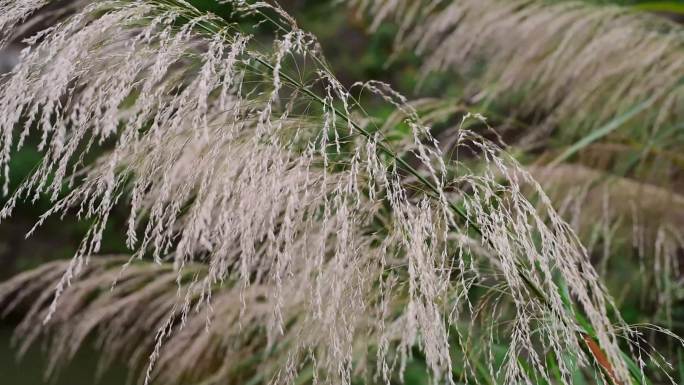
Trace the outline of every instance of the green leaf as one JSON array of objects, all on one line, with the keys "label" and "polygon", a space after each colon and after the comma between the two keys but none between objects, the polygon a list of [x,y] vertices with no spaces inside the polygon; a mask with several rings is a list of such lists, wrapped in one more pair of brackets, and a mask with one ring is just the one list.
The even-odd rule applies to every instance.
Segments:
[{"label": "green leaf", "polygon": [[662,12],[678,14],[684,14],[684,6],[681,2],[669,1],[660,1],[654,2],[642,3],[634,6],[634,8],[645,11],[654,12]]},{"label": "green leaf", "polygon": [[648,99],[638,104],[622,114],[614,118],[609,122],[583,138],[567,149],[550,163],[550,166],[555,166],[565,161],[589,145],[611,133],[638,114],[650,107],[656,100],[656,96],[653,96]]}]

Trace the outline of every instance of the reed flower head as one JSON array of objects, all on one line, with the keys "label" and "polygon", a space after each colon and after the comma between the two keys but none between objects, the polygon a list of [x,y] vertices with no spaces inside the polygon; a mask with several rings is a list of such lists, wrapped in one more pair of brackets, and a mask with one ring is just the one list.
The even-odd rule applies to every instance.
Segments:
[{"label": "reed flower head", "polygon": [[[240,364],[260,382],[291,384],[307,374],[316,382],[350,384],[353,376],[364,375],[388,383],[402,376],[415,348],[423,354],[434,383],[456,383],[454,372],[475,380],[483,375],[477,362],[487,356],[486,377],[508,384],[552,382],[546,354],[554,355],[563,384],[572,383],[572,365],[595,366],[604,383],[630,382],[629,356],[622,353],[620,332],[608,317],[613,305],[575,234],[555,212],[536,181],[495,145],[462,127],[455,143],[457,150],[483,160],[479,171],[460,163],[447,164],[436,140],[406,99],[381,82],[365,82],[346,90],[330,72],[315,38],[301,29],[280,7],[261,2],[225,1],[234,10],[235,24],[200,10],[182,0],[90,1],[70,18],[29,39],[20,64],[4,79],[0,99],[0,165],[6,167],[13,148],[35,133],[45,157],[33,175],[15,190],[0,215],[7,219],[19,198],[49,194],[55,205],[39,219],[72,213],[93,223],[77,254],[55,274],[53,267],[26,274],[0,286],[0,301],[10,310],[29,293],[44,290],[20,330],[29,344],[37,336],[36,321],[58,329],[53,346],[54,358],[71,355],[88,333],[100,326],[106,351],[118,355],[133,351],[132,366],[147,353],[147,366],[141,370],[144,382],[184,383],[186,378],[211,383],[239,378]],[[362,89],[398,109],[410,138],[398,147],[379,126],[361,123],[361,107],[352,95]],[[127,207],[131,215],[125,237],[133,255],[113,270],[108,262],[90,260],[100,251],[104,228],[115,205]],[[0,7],[5,19],[19,20],[32,11],[21,1],[5,1]],[[482,352],[470,351],[469,337],[484,335]],[[542,202],[535,207],[522,192],[530,187]],[[197,361],[174,363],[180,351],[190,352]],[[92,162],[86,156],[100,145],[108,151]],[[597,364],[587,339],[607,357]],[[246,351],[254,355],[254,361],[232,363]],[[255,17],[262,22],[248,28],[244,21]],[[506,346],[502,359],[494,359],[500,345]],[[144,260],[155,262],[159,267],[139,267]],[[101,291],[103,280],[113,291]]]},{"label": "reed flower head", "polygon": [[453,71],[464,76],[477,86],[478,93],[498,102],[513,105],[510,110],[524,117],[534,116],[542,124],[526,139],[540,141],[548,137],[550,131],[562,126],[562,134],[575,139],[642,104],[647,104],[632,119],[634,126],[651,132],[666,129],[683,119],[684,87],[681,70],[684,63],[684,33],[679,25],[622,6],[594,5],[579,1],[546,2],[542,1],[458,0],[348,0],[358,11],[370,13],[372,20],[371,28],[377,28],[382,21],[393,20],[400,26],[396,42],[400,48],[412,50],[424,57],[423,72]]}]

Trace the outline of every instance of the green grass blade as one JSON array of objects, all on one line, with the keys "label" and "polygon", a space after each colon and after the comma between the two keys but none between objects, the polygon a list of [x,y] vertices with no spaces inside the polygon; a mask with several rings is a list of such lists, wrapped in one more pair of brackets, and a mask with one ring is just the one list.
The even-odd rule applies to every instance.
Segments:
[{"label": "green grass blade", "polygon": [[620,127],[635,116],[647,109],[655,102],[656,97],[654,96],[636,105],[621,115],[616,117],[606,124],[583,138],[567,149],[550,163],[550,166],[555,166],[565,161],[589,145],[611,133]]},{"label": "green grass blade", "polygon": [[639,4],[635,5],[634,8],[645,11],[654,12],[663,12],[677,14],[684,14],[684,3],[680,2],[670,1],[659,1],[657,2],[651,2]]}]

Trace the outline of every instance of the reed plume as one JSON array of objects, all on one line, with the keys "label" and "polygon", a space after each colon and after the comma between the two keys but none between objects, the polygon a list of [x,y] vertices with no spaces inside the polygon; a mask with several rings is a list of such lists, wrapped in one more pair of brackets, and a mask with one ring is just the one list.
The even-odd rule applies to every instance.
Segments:
[{"label": "reed plume", "polygon": [[666,129],[683,119],[684,87],[681,69],[684,65],[684,33],[679,25],[660,18],[615,5],[594,5],[579,1],[567,1],[435,0],[416,1],[406,0],[348,0],[359,12],[371,14],[371,29],[376,28],[384,21],[395,21],[399,26],[397,42],[399,48],[413,50],[424,58],[423,72],[452,71],[463,74],[479,93],[478,98],[486,97],[512,106],[511,112],[523,117],[532,117],[539,124],[527,140],[543,140],[555,129],[555,134],[575,139],[640,105],[630,120],[635,135],[640,131]]},{"label": "reed plume", "polygon": [[[531,171],[552,197],[557,207],[570,221],[603,270],[607,270],[614,255],[633,260],[640,266],[629,281],[642,283],[640,290],[649,292],[660,305],[654,317],[672,325],[672,307],[682,286],[678,252],[682,249],[681,216],[681,136],[684,54],[684,32],[679,25],[629,7],[571,1],[417,1],[351,0],[351,4],[363,13],[370,14],[371,29],[377,29],[384,20],[398,23],[397,48],[412,50],[424,59],[424,75],[440,70],[462,74],[475,99],[486,105],[494,104],[505,112],[497,131],[511,140],[509,145],[531,157]],[[440,100],[424,103],[422,108],[435,111],[451,109],[464,102]],[[438,139],[449,144],[451,134],[446,129]],[[517,116],[520,121],[510,125],[511,116]]]},{"label": "reed plume", "polygon": [[[585,368],[607,384],[626,384],[645,375],[634,362],[643,362],[642,350],[621,342],[633,332],[615,314],[612,302],[574,232],[557,214],[538,183],[499,147],[461,126],[453,145],[456,151],[481,160],[477,169],[455,159],[447,162],[430,128],[404,98],[384,83],[369,81],[345,89],[329,70],[315,37],[298,28],[294,19],[278,6],[265,2],[224,1],[234,12],[232,21],[199,10],[182,0],[108,1],[86,2],[74,15],[28,39],[19,65],[4,78],[0,96],[0,165],[6,167],[13,150],[35,134],[45,155],[34,173],[13,192],[0,217],[8,218],[19,199],[48,195],[55,205],[37,221],[73,213],[93,224],[73,260],[24,274],[0,286],[0,302],[9,313],[34,293],[40,293],[18,333],[28,345],[36,339],[38,323],[53,331],[53,362],[69,357],[92,330],[102,337],[104,351],[116,356],[129,354],[144,383],[217,383],[254,374],[255,382],[293,384],[300,380],[349,385],[357,375],[388,384],[403,377],[408,360],[418,350],[424,357],[433,383],[499,381],[505,384],[572,383],[575,365]],[[132,255],[127,261],[100,261],[91,257],[99,252],[111,210],[119,205],[129,208],[130,216],[125,238]],[[392,141],[384,128],[368,122],[353,92],[369,93],[398,110],[409,140]],[[44,4],[7,1],[0,6],[5,24],[20,21]],[[469,338],[484,336],[480,353],[470,351]],[[92,161],[88,157],[97,147],[108,151]],[[541,202],[534,206],[524,194],[530,190]]]}]

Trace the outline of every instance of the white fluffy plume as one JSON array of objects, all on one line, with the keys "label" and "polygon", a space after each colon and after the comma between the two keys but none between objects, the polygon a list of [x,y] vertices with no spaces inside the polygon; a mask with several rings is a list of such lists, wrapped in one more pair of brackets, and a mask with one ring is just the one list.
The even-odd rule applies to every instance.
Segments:
[{"label": "white fluffy plume", "polygon": [[[2,80],[0,95],[0,165],[6,168],[14,147],[35,136],[45,158],[32,176],[13,193],[0,215],[7,219],[18,199],[50,194],[55,206],[41,218],[73,213],[94,223],[64,273],[44,279],[57,287],[29,313],[28,323],[57,321],[67,335],[78,332],[79,322],[62,322],[60,303],[67,315],[93,285],[73,283],[91,269],[90,255],[98,253],[111,210],[119,204],[131,210],[126,240],[133,254],[121,273],[99,277],[138,279],[130,271],[138,258],[174,263],[179,289],[168,295],[169,274],[143,275],[160,283],[135,298],[165,310],[153,318],[148,368],[142,371],[147,382],[165,375],[156,371],[158,361],[168,368],[164,342],[176,333],[201,340],[204,336],[182,332],[189,323],[197,327],[195,311],[204,310],[212,331],[224,322],[243,323],[267,337],[249,350],[276,351],[282,358],[261,382],[291,384],[309,367],[314,381],[347,385],[360,372],[386,383],[402,375],[414,348],[423,353],[434,383],[455,383],[457,371],[467,378],[480,377],[478,360],[488,357],[487,376],[507,384],[535,384],[551,377],[546,354],[555,356],[562,383],[571,384],[572,364],[593,368],[604,383],[629,383],[628,363],[608,314],[612,305],[581,245],[533,179],[494,145],[462,129],[455,147],[482,160],[481,172],[456,163],[457,175],[450,175],[436,141],[404,99],[384,84],[369,81],[346,90],[329,71],[313,37],[299,29],[281,8],[260,2],[229,1],[239,23],[232,24],[180,0],[86,2],[72,17],[31,38],[18,66]],[[363,89],[401,110],[412,140],[398,149],[376,126],[362,124],[361,109],[350,92]],[[0,25],[18,22],[44,2],[0,1]],[[110,326],[126,337],[125,327],[109,317],[106,308],[86,311],[81,321]],[[0,299],[8,302],[26,280],[22,276],[0,288]],[[478,332],[485,336],[481,356],[469,351],[467,340]],[[218,352],[243,351],[251,341],[230,339]],[[531,188],[542,203],[535,206],[524,197],[523,188]],[[215,381],[228,378],[228,370],[205,375]],[[495,346],[507,346],[503,359],[494,360]],[[93,161],[87,156],[98,146],[107,152]],[[233,324],[225,327],[231,339],[240,333]],[[202,274],[187,275],[197,264],[204,265]],[[246,28],[245,20],[266,21]],[[265,34],[273,36],[264,49]],[[478,287],[492,288],[482,295]],[[215,298],[216,290],[229,292]]]}]

